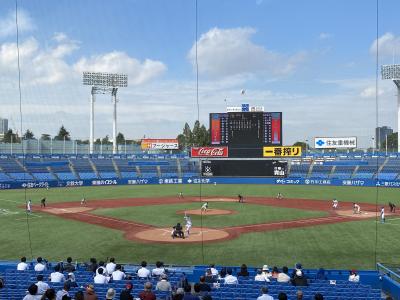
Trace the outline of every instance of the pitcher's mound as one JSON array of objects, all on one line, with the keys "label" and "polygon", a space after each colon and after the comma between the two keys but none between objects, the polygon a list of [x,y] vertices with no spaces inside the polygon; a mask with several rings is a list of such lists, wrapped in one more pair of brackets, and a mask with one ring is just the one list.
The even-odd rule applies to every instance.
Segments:
[{"label": "pitcher's mound", "polygon": [[201,209],[194,209],[190,210],[183,210],[177,211],[177,214],[185,214],[185,212],[189,215],[201,215],[205,216],[210,215],[227,215],[236,213],[237,212],[232,210],[216,209],[209,209],[205,212],[206,211],[201,211]]},{"label": "pitcher's mound", "polygon": [[71,207],[69,208],[46,208],[41,210],[43,210],[50,213],[58,215],[61,214],[77,213],[84,212],[91,210],[92,210],[92,208],[86,207]]},{"label": "pitcher's mound", "polygon": [[229,237],[228,232],[219,229],[203,228],[195,227],[191,229],[189,237],[185,237],[185,239],[179,238],[172,238],[171,235],[172,228],[157,228],[145,230],[139,232],[127,233],[126,236],[129,239],[137,239],[149,242],[174,243],[193,243],[205,241],[215,241],[225,239]]}]

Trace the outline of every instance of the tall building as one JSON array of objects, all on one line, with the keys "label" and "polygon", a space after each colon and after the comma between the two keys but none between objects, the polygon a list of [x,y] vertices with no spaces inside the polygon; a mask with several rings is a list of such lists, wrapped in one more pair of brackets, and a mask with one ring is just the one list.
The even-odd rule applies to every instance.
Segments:
[{"label": "tall building", "polygon": [[0,134],[4,134],[3,135],[8,131],[8,119],[6,119],[0,118]]},{"label": "tall building", "polygon": [[375,131],[375,139],[376,143],[375,147],[378,149],[381,148],[382,144],[386,139],[387,136],[392,134],[393,133],[393,129],[387,126],[383,126],[381,127],[377,127]]}]

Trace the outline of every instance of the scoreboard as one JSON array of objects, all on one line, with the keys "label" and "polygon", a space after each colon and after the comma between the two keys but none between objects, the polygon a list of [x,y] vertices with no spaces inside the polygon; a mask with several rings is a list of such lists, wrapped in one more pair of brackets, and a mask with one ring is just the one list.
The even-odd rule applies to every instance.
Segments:
[{"label": "scoreboard", "polygon": [[[210,124],[211,146],[227,146],[234,151],[248,149],[249,151],[256,150],[262,149],[263,146],[282,146],[282,112],[229,112],[227,113],[210,113]],[[261,151],[260,154],[255,156],[262,156]]]}]

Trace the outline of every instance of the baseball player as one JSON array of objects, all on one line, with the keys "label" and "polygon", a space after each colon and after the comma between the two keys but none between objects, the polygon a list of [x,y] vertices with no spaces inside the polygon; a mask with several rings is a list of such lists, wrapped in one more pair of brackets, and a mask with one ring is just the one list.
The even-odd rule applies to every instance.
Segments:
[{"label": "baseball player", "polygon": [[41,199],[41,208],[45,208],[46,206],[46,197],[45,197]]},{"label": "baseball player", "polygon": [[185,217],[184,215],[185,223],[185,229],[187,237],[189,237],[190,233],[190,230],[192,226],[192,222],[190,216],[186,215],[186,211],[185,213]]},{"label": "baseball player", "polygon": [[84,196],[81,200],[80,205],[86,205],[86,200]]},{"label": "baseball player", "polygon": [[31,202],[32,204],[31,199],[29,199],[26,205],[26,209],[28,213],[29,213],[33,212],[31,210]]},{"label": "baseball player", "polygon": [[332,202],[332,207],[335,211],[338,207],[338,201],[335,197]]},{"label": "baseball player", "polygon": [[208,206],[208,202],[206,202],[202,205],[201,210],[202,211],[207,212]]},{"label": "baseball player", "polygon": [[381,223],[385,223],[385,213],[384,208],[382,205],[380,213],[381,219]]},{"label": "baseball player", "polygon": [[353,214],[358,214],[362,213],[360,211],[360,205],[359,205],[355,203],[353,203]]},{"label": "baseball player", "polygon": [[178,197],[179,199],[183,199],[184,197],[183,198],[183,193],[181,192],[179,192]]},{"label": "baseball player", "polygon": [[277,197],[277,199],[283,199],[283,197],[282,193],[278,192]]}]

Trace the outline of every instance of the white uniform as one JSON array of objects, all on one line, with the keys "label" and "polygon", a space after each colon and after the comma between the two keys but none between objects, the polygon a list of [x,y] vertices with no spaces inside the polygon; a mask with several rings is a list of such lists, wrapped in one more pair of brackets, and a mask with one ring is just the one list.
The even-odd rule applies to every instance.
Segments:
[{"label": "white uniform", "polygon": [[202,211],[207,211],[208,207],[208,202],[207,202],[203,204],[201,208]]},{"label": "white uniform", "polygon": [[82,205],[86,204],[86,200],[87,199],[83,198],[82,197],[80,205],[81,204]]},{"label": "white uniform", "polygon": [[27,212],[31,213],[31,200],[28,200],[26,208],[27,210]]},{"label": "white uniform", "polygon": [[184,218],[186,222],[185,227],[185,229],[188,237],[190,234],[190,229],[192,226],[192,222],[190,217],[189,216],[185,216]]},{"label": "white uniform", "polygon": [[338,200],[334,199],[332,203],[332,205],[333,209],[337,209],[338,205]]},{"label": "white uniform", "polygon": [[359,205],[355,203],[353,209],[353,213],[356,214],[360,214],[360,206]]},{"label": "white uniform", "polygon": [[385,221],[385,214],[384,207],[382,207],[381,210],[381,222],[384,223]]}]

